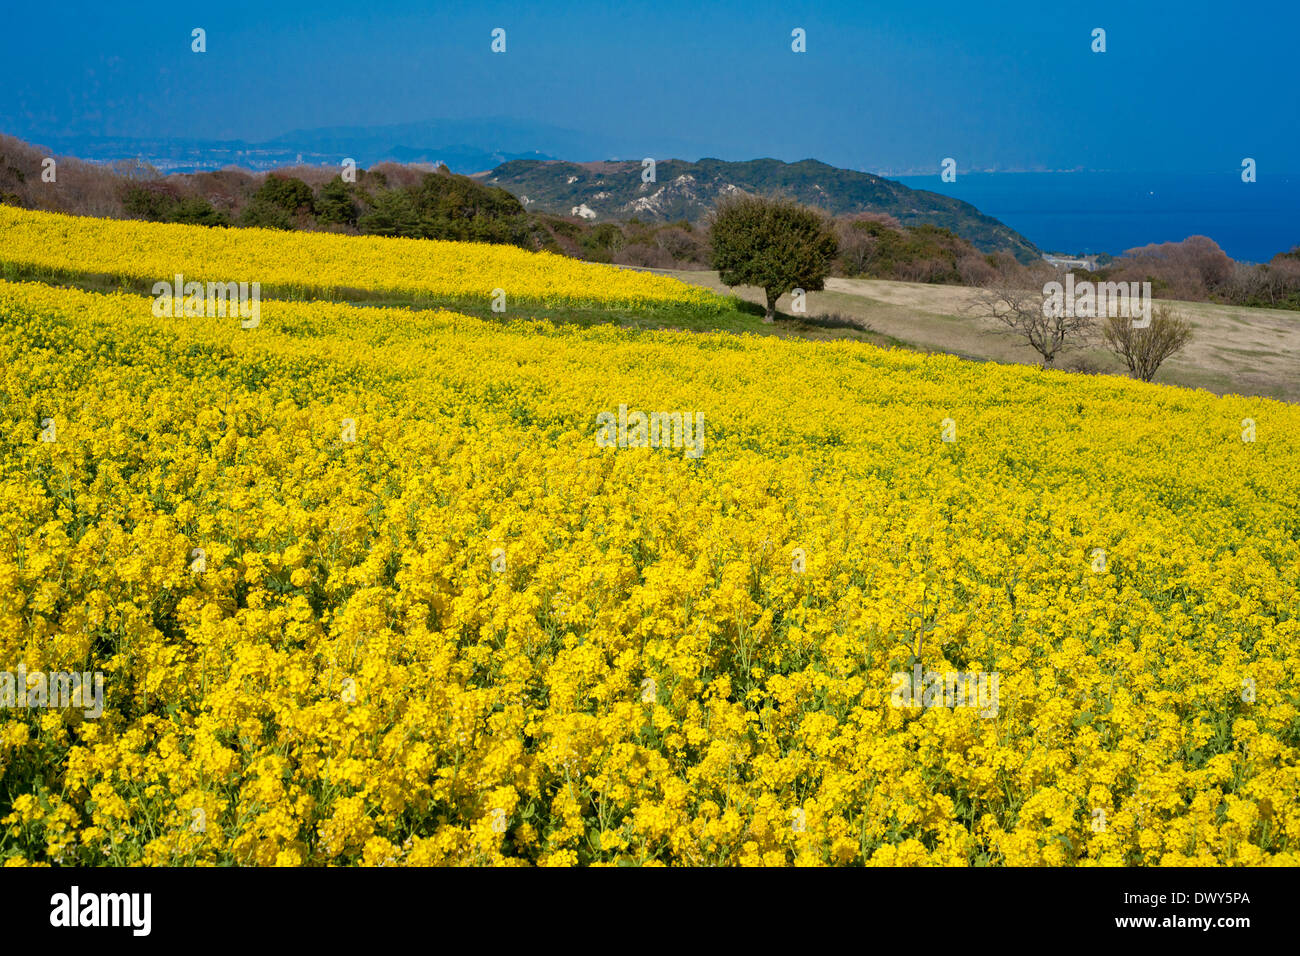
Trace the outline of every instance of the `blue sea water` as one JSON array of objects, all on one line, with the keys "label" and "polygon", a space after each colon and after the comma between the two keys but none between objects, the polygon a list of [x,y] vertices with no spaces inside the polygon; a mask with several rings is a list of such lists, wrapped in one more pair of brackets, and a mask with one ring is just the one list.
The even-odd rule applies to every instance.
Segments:
[{"label": "blue sea water", "polygon": [[1115,255],[1138,246],[1202,235],[1212,238],[1232,259],[1264,263],[1275,255],[1300,245],[1300,175],[1259,172],[1256,183],[1242,183],[1239,169],[1225,174],[1109,173],[1104,172],[958,173],[956,183],[943,183],[938,175],[895,177],[909,187],[941,193],[966,201],[1021,233],[1043,251],[1076,254],[1108,253]]}]

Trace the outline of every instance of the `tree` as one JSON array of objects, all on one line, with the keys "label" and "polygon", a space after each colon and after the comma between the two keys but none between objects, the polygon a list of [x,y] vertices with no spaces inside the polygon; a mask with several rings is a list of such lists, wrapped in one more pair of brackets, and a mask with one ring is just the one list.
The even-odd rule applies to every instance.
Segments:
[{"label": "tree", "polygon": [[170,184],[157,182],[126,185],[123,194],[123,206],[127,213],[155,222],[164,222],[172,220],[179,206],[179,197],[176,188]]},{"label": "tree", "polygon": [[400,189],[383,191],[375,198],[373,208],[358,219],[358,228],[364,234],[392,236],[418,237],[420,233],[419,216],[408,191]]},{"label": "tree", "polygon": [[320,194],[316,201],[318,224],[337,224],[355,226],[357,222],[358,212],[357,204],[349,187],[340,176],[336,175],[321,188]]},{"label": "tree", "polygon": [[302,180],[278,174],[270,174],[254,195],[254,200],[279,208],[290,214],[305,213],[310,214],[314,212],[314,199],[311,188]]},{"label": "tree", "polygon": [[1132,317],[1114,316],[1107,318],[1101,329],[1104,342],[1127,366],[1132,376],[1146,382],[1152,381],[1157,370],[1166,359],[1185,348],[1192,336],[1190,321],[1164,304],[1154,307],[1149,326],[1135,329]]},{"label": "tree", "polygon": [[210,226],[230,226],[230,217],[225,213],[217,210],[207,201],[201,198],[188,198],[180,201],[173,216],[173,221],[183,223]]},{"label": "tree", "polygon": [[974,313],[998,321],[1024,340],[1040,354],[1044,368],[1051,368],[1055,363],[1057,354],[1073,342],[1086,337],[1093,324],[1092,317],[1065,314],[1068,310],[1059,310],[1062,314],[1050,314],[1045,307],[1044,293],[1004,286],[983,290],[974,301]]},{"label": "tree", "polygon": [[712,262],[726,286],[753,285],[764,289],[767,302],[765,322],[774,322],[777,299],[796,288],[811,291],[822,289],[837,251],[837,242],[829,224],[820,213],[787,200],[743,195],[722,201],[717,207],[710,220]]},{"label": "tree", "polygon": [[282,208],[276,205],[255,199],[241,211],[238,221],[239,226],[273,229],[290,230],[293,226],[288,213]]}]

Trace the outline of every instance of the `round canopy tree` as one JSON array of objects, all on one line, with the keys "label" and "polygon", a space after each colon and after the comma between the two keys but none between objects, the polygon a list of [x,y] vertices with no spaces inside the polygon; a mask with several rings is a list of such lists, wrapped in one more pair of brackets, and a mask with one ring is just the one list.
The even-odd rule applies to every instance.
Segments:
[{"label": "round canopy tree", "polygon": [[727,286],[750,285],[764,289],[767,302],[765,322],[773,322],[779,297],[797,288],[807,291],[821,290],[837,250],[837,241],[827,219],[818,212],[788,200],[742,195],[722,201],[711,216],[712,263]]}]

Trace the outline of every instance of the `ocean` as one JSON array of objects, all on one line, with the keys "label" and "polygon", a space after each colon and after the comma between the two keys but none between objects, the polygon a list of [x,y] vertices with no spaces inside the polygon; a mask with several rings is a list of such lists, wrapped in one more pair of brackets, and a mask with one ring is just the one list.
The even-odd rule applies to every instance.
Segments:
[{"label": "ocean", "polygon": [[1261,168],[1256,183],[1242,183],[1239,170],[1220,174],[1151,174],[1094,172],[1048,173],[958,173],[956,183],[945,183],[936,175],[893,177],[912,188],[929,190],[967,201],[1021,233],[1043,251],[1071,254],[1120,253],[1138,246],[1202,235],[1212,238],[1232,259],[1264,263],[1278,253],[1300,246],[1300,174],[1270,174]]}]

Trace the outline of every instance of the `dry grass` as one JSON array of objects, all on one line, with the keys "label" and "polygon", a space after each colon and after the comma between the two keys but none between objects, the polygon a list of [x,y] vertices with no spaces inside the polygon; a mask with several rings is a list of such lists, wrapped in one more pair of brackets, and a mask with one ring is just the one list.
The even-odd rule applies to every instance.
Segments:
[{"label": "dry grass", "polygon": [[[1192,302],[1174,302],[1193,324],[1193,340],[1186,350],[1163,365],[1156,377],[1157,382],[1206,389],[1217,394],[1257,395],[1300,403],[1300,312]],[[927,351],[941,351],[976,359],[1037,365],[1039,359],[1036,351],[971,313],[978,290],[967,287],[910,283],[899,281],[831,278],[825,291],[807,294],[808,315],[827,313],[864,323],[875,332]],[[1063,353],[1059,365],[1066,368],[1078,363],[1102,373],[1126,374],[1121,364],[1098,342]],[[659,271],[717,291],[728,291],[754,303],[764,300],[760,290],[745,287],[727,290],[712,271]],[[788,314],[790,303],[787,296],[777,306]]]}]

